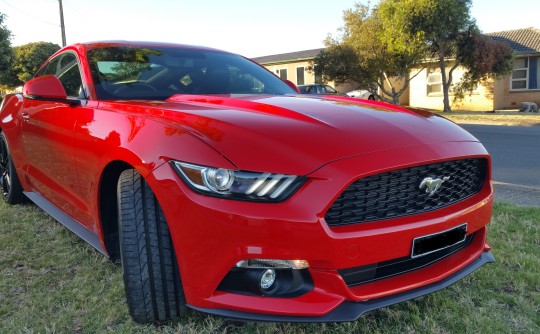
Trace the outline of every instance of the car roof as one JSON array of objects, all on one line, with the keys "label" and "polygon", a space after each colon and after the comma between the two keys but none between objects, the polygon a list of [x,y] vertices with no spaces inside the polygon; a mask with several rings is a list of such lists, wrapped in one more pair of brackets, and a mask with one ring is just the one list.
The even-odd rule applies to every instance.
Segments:
[{"label": "car roof", "polygon": [[87,50],[92,49],[108,47],[120,47],[124,46],[139,47],[152,47],[173,48],[196,49],[196,50],[215,51],[229,53],[225,51],[213,48],[202,46],[190,45],[186,44],[163,42],[141,41],[112,40],[105,40],[103,41],[95,41],[79,43],[73,44],[86,48]]}]

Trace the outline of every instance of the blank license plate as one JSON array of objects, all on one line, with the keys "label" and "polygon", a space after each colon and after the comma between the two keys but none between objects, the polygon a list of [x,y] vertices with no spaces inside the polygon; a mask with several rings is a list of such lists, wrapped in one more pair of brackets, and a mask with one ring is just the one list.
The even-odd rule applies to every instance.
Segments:
[{"label": "blank license plate", "polygon": [[464,241],[466,237],[467,228],[467,224],[464,224],[448,230],[433,234],[415,238],[413,242],[411,257],[414,258],[424,256],[460,243]]}]

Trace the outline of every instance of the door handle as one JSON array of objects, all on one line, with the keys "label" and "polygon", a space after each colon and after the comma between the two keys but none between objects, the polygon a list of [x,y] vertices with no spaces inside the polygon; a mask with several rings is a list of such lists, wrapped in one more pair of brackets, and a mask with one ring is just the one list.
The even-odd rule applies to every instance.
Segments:
[{"label": "door handle", "polygon": [[30,118],[30,114],[25,112],[22,113],[22,118],[25,120],[29,120]]}]

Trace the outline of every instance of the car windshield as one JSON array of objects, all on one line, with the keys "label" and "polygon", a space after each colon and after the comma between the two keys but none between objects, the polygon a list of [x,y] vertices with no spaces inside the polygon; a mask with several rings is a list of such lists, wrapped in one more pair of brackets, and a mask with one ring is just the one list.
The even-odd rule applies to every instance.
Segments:
[{"label": "car windshield", "polygon": [[175,94],[193,94],[197,95],[218,94],[271,94],[275,95],[296,94],[294,90],[270,72],[255,63],[240,56],[223,52],[182,48],[121,46],[92,49],[88,51],[88,58],[97,96],[99,100],[122,99],[137,99],[164,100]]}]

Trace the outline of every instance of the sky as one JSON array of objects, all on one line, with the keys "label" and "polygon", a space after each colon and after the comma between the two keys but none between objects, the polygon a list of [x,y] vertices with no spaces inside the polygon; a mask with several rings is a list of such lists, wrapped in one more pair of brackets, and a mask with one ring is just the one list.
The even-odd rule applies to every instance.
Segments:
[{"label": "sky", "polygon": [[[328,34],[334,34],[343,23],[342,16],[344,10],[352,8],[357,1],[365,4],[368,0],[275,0],[269,1],[239,0],[63,0],[64,15],[67,44],[100,40],[126,40],[159,41],[208,46],[252,57],[270,55],[324,47],[323,41]],[[7,15],[4,25],[13,33],[12,46],[41,41],[62,44],[58,0],[0,0],[0,12]],[[472,14],[483,33],[531,27],[540,28],[540,0],[473,0]]]}]

